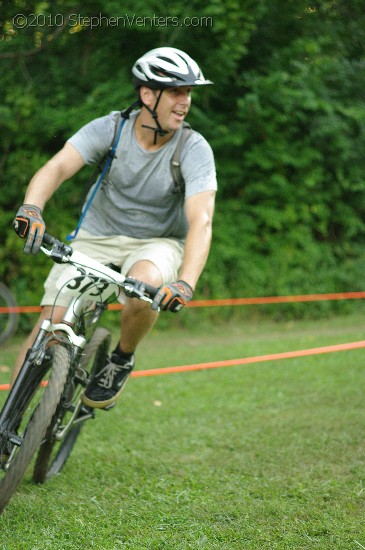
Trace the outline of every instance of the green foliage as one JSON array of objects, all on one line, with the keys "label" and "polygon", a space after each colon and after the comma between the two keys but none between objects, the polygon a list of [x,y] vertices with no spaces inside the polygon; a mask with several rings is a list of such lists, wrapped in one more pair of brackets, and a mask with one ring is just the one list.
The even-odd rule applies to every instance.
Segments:
[{"label": "green foliage", "polygon": [[[71,0],[45,2],[17,0],[11,4],[0,2],[2,22],[0,29],[0,58],[3,70],[0,85],[0,175],[2,192],[0,198],[0,228],[4,244],[1,253],[1,276],[25,301],[34,302],[41,294],[39,283],[46,269],[43,259],[27,259],[20,254],[22,244],[11,234],[10,223],[32,175],[84,122],[130,104],[135,95],[130,82],[130,69],[137,56],[153,47],[165,44],[185,49],[202,64],[205,75],[216,83],[213,88],[195,94],[189,122],[209,140],[215,152],[220,188],[217,201],[213,248],[198,291],[205,296],[239,296],[359,290],[365,258],[363,250],[365,209],[365,150],[364,63],[365,17],[361,0],[348,3],[343,0],[318,2],[266,0],[259,1],[211,0],[202,7],[186,1],[169,3],[168,8],[157,0],[150,2],[85,1],[79,7]],[[76,225],[84,185],[92,173],[86,169],[64,185],[49,202],[45,214],[49,229],[64,236]],[[24,19],[14,20],[15,14],[24,14]]]}]

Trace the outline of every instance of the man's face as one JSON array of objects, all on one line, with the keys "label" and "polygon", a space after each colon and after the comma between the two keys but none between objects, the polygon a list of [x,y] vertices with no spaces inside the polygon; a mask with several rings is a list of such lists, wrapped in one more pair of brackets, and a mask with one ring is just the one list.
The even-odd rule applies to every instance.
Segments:
[{"label": "man's face", "polygon": [[[181,126],[190,109],[191,101],[191,86],[182,86],[180,87],[174,87],[165,89],[162,94],[157,108],[158,120],[162,128],[163,129],[170,132],[178,130]],[[160,94],[160,90],[152,91],[155,95],[155,102]]]}]

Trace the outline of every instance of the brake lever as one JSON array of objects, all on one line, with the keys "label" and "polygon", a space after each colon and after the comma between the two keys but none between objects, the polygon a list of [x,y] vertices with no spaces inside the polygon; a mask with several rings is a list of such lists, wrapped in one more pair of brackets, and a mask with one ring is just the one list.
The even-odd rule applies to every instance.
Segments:
[{"label": "brake lever", "polygon": [[126,295],[131,298],[135,297],[136,298],[141,298],[144,294],[143,289],[142,291],[136,288],[133,284],[129,283],[127,283],[123,285],[123,289]]},{"label": "brake lever", "polygon": [[[127,277],[127,279],[122,286],[127,297],[132,298],[137,298],[143,301],[147,302],[152,304],[154,299],[146,295],[146,291],[144,283],[131,279],[129,282]],[[160,312],[160,308],[157,308],[156,312]],[[134,283],[137,282],[137,285]]]},{"label": "brake lever", "polygon": [[124,291],[128,297],[133,298],[137,298],[139,299],[147,302],[152,303],[153,300],[145,294],[143,286],[141,290],[132,284],[128,283],[127,283],[123,285],[123,287]]},{"label": "brake lever", "polygon": [[73,250],[71,247],[59,241],[56,241],[52,244],[52,248],[50,249],[42,245],[41,248],[42,252],[49,257],[52,258],[55,263],[67,263],[71,254],[72,254]]}]

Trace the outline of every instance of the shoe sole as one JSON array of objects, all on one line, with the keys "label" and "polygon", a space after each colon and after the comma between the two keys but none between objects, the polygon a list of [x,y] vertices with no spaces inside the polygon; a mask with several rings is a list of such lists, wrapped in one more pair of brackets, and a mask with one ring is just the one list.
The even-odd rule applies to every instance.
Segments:
[{"label": "shoe sole", "polygon": [[120,394],[122,393],[129,378],[129,376],[128,376],[120,389],[113,397],[107,400],[101,401],[94,401],[90,399],[83,393],[81,396],[81,401],[83,404],[92,408],[101,409],[107,409],[111,408],[110,405],[115,405],[116,402]]}]

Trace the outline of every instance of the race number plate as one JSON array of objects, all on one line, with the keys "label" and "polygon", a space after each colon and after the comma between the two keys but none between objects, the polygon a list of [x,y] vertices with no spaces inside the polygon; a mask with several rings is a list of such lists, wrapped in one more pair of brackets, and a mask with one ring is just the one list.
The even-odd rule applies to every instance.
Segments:
[{"label": "race number plate", "polygon": [[95,301],[104,301],[114,294],[119,295],[119,286],[111,280],[109,281],[104,278],[100,278],[96,276],[87,274],[84,269],[74,266],[67,266],[57,281],[56,286],[60,292],[69,296],[80,296],[87,297]]}]

